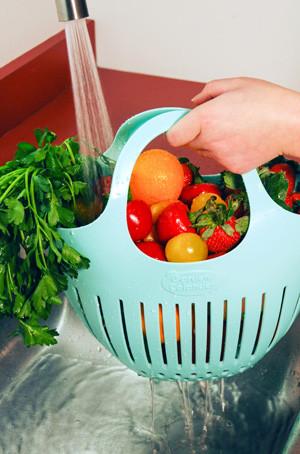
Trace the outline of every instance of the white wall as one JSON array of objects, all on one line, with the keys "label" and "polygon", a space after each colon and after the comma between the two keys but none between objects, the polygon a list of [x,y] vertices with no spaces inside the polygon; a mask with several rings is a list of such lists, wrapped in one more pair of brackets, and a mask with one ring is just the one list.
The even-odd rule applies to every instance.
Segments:
[{"label": "white wall", "polygon": [[55,0],[1,0],[0,17],[0,66],[4,65],[53,35],[63,27],[58,23],[57,18],[55,4]]},{"label": "white wall", "polygon": [[[98,62],[101,66],[118,69],[186,79],[203,81],[218,77],[237,75],[248,75],[265,78],[300,90],[300,0],[118,0],[87,0],[91,16],[96,20],[97,32]],[[0,16],[0,64],[6,63],[60,29],[56,19],[55,0],[3,0]]]},{"label": "white wall", "polygon": [[300,89],[300,0],[105,0],[88,0],[90,12],[96,19],[98,35],[98,60],[101,66],[200,81],[232,75],[250,75],[268,79]]}]

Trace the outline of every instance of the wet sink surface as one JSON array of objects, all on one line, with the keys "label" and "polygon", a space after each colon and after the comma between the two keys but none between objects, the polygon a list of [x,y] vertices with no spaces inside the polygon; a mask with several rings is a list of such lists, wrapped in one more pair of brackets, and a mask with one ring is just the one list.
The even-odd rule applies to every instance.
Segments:
[{"label": "wet sink surface", "polygon": [[185,384],[179,387],[175,382],[154,382],[154,419],[152,420],[150,381],[138,376],[124,367],[105,350],[98,343],[86,330],[65,301],[62,309],[58,311],[53,321],[60,331],[59,343],[56,347],[25,349],[17,338],[7,338],[13,327],[9,322],[0,321],[0,453],[7,454],[57,454],[111,454],[186,453],[233,454],[273,454],[292,451],[290,435],[294,425],[294,439],[297,432],[294,424],[300,408],[300,388],[299,317],[288,334],[272,352],[253,369],[238,376],[225,380],[223,393],[222,382]]}]

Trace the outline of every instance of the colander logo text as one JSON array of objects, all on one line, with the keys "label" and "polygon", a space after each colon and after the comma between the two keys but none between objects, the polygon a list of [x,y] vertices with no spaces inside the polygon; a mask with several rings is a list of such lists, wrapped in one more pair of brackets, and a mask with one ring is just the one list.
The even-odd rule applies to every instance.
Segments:
[{"label": "colander logo text", "polygon": [[177,295],[186,296],[193,296],[200,295],[208,291],[212,291],[215,287],[215,283],[214,276],[211,275],[211,273],[201,271],[181,272],[172,271],[165,274],[162,280],[162,287],[169,292]]}]

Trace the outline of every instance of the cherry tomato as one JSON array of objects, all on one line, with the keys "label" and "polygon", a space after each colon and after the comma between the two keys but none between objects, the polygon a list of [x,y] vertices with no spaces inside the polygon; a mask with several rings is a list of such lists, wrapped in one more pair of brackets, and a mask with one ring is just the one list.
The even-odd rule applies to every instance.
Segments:
[{"label": "cherry tomato", "polygon": [[188,209],[186,205],[179,201],[171,204],[165,208],[158,218],[156,225],[157,232],[159,241],[164,242],[177,235],[184,232],[195,232],[195,229],[191,226],[191,222],[188,216]]},{"label": "cherry tomato", "polygon": [[192,171],[190,167],[185,163],[181,163],[182,168],[184,173],[184,182],[183,187],[188,186],[186,185],[190,185],[194,182],[193,181],[194,176]]},{"label": "cherry tomato", "polygon": [[159,243],[152,241],[148,241],[150,242],[142,242],[136,243],[136,246],[143,252],[147,255],[155,259],[164,261],[166,260],[165,255],[164,248]]},{"label": "cherry tomato", "polygon": [[153,225],[151,230],[148,234],[143,240],[143,241],[148,242],[154,242],[152,241],[156,242],[157,240],[157,235],[155,226]]},{"label": "cherry tomato", "polygon": [[165,249],[165,253],[168,261],[173,262],[189,262],[206,260],[208,255],[208,248],[206,243],[200,236],[195,233],[182,233],[170,239],[167,244]]},{"label": "cherry tomato", "polygon": [[195,184],[189,185],[184,187],[181,193],[180,198],[184,203],[188,204],[188,205],[192,203],[193,199],[200,194],[205,193],[215,194],[216,195],[221,196],[221,192],[219,188],[216,184],[210,183],[197,183],[199,184]]},{"label": "cherry tomato", "polygon": [[211,259],[221,256],[225,254],[224,252],[221,252],[217,253],[213,253],[208,255],[207,259]]},{"label": "cherry tomato", "polygon": [[137,241],[142,240],[150,233],[152,226],[152,218],[150,209],[148,205],[144,202],[140,200],[133,200],[127,203],[127,223],[129,232],[131,237],[133,241]]},{"label": "cherry tomato", "polygon": [[225,201],[219,196],[213,193],[202,193],[193,199],[190,212],[195,212],[205,207],[206,204],[211,197],[214,197],[217,204],[223,204],[227,206]]},{"label": "cherry tomato", "polygon": [[166,207],[172,203],[174,203],[178,200],[171,199],[169,200],[165,200],[152,204],[150,207],[151,212],[152,216],[152,221],[154,225],[162,212]]},{"label": "cherry tomato", "polygon": [[283,172],[288,182],[288,186],[287,193],[288,195],[292,193],[294,189],[296,179],[296,175],[294,170],[292,166],[286,163],[278,163],[270,167],[271,172]]}]

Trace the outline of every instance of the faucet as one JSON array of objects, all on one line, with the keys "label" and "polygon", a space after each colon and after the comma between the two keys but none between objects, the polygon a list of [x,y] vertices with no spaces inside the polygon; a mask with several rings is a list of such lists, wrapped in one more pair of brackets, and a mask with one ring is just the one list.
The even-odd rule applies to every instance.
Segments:
[{"label": "faucet", "polygon": [[70,21],[85,18],[89,16],[86,0],[56,0],[56,5],[59,22],[63,22]]}]

